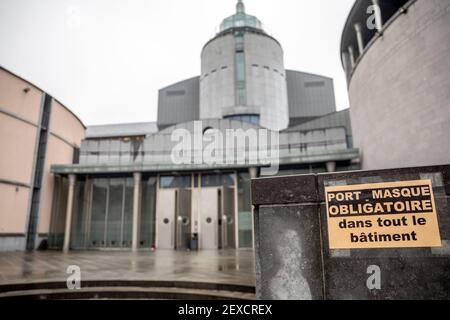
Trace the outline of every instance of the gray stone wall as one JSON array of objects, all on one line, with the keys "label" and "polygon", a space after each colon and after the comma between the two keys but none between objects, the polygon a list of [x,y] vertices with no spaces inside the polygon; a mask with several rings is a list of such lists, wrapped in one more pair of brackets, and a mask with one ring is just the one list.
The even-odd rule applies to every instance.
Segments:
[{"label": "gray stone wall", "polygon": [[289,112],[291,120],[291,126],[296,124],[295,121],[296,118],[313,118],[330,114],[336,111],[336,105],[333,79],[313,74],[291,70],[286,70],[288,94]]},{"label": "gray stone wall", "polygon": [[[80,165],[109,165],[118,166],[146,164],[172,164],[172,150],[181,142],[172,139],[173,130],[183,129],[194,134],[194,122],[186,122],[147,136],[143,141],[123,141],[115,139],[86,140],[82,142],[80,154]],[[305,156],[322,156],[327,155],[331,157],[331,161],[336,160],[332,157],[341,152],[348,151],[345,129],[341,127],[303,131],[292,131],[279,133],[279,155],[281,159]],[[255,132],[261,127],[241,122],[230,120],[203,120],[201,129],[212,128],[219,130],[225,138],[227,130],[231,129],[236,130],[241,129],[244,133],[251,129]],[[250,145],[247,141],[245,150],[236,143],[233,149],[227,149],[225,144],[222,150],[228,154],[243,154],[249,162],[251,154],[257,154],[260,144]],[[195,149],[195,145],[192,141],[191,148],[193,155],[203,151]],[[206,140],[202,142],[205,149],[211,142]]]},{"label": "gray stone wall", "polygon": [[197,120],[199,119],[199,115],[200,99],[199,95],[200,77],[194,77],[169,86],[163,89],[159,90],[158,101],[158,114],[157,125],[160,130],[175,124]]},{"label": "gray stone wall", "polygon": [[271,38],[262,35],[247,33],[245,37],[246,72],[247,82],[247,102],[248,106],[258,108],[261,119],[261,125],[272,130],[282,130],[287,128],[289,124],[289,113],[286,74],[284,63],[284,54],[280,44]]},{"label": "gray stone wall", "polygon": [[289,124],[289,113],[286,74],[284,67],[284,53],[279,43],[271,37],[261,34],[246,32],[244,38],[246,97],[246,105],[237,104],[235,91],[236,85],[235,75],[236,71],[235,62],[235,39],[233,34],[222,35],[212,40],[204,47],[201,57],[201,65],[202,73],[200,79],[200,119],[219,119],[227,116],[247,114],[260,115],[260,123],[263,127],[273,130],[282,130],[287,128]]},{"label": "gray stone wall", "polygon": [[200,97],[200,119],[218,119],[222,118],[222,109],[235,105],[235,70],[234,53],[235,49],[234,38],[232,34],[228,34],[220,37],[212,41],[205,46],[201,55]]},{"label": "gray stone wall", "polygon": [[417,0],[408,10],[406,14],[399,15],[383,32],[383,36],[377,39],[365,52],[359,61],[349,83],[349,93],[351,109],[351,116],[355,146],[362,149],[363,169],[380,169],[413,166],[450,164],[450,145],[448,141],[450,133],[450,2],[446,0]]}]

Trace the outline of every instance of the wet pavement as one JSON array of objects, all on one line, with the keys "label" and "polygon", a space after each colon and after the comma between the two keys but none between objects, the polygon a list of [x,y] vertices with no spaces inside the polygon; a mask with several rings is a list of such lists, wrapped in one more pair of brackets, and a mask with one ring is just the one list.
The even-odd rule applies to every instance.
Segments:
[{"label": "wet pavement", "polygon": [[134,253],[127,251],[89,251],[64,253],[53,251],[25,253],[27,252],[0,253],[0,284],[10,283],[54,281],[65,281],[70,274],[66,274],[68,266],[75,265],[81,267],[81,280],[137,280],[150,281],[154,280],[217,283],[254,286],[255,282],[254,265],[254,250],[234,250],[187,252],[159,250],[155,252],[142,251]]}]

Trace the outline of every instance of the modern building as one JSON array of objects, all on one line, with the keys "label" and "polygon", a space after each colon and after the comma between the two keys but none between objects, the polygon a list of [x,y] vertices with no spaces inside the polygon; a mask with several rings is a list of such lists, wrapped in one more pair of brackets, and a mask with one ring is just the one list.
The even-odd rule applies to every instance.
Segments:
[{"label": "modern building", "polygon": [[[88,127],[80,148],[78,161],[54,161],[51,170],[53,177],[52,209],[47,240],[49,248],[66,250],[111,248],[150,249],[202,249],[249,248],[253,246],[253,224],[250,189],[250,179],[266,173],[270,166],[276,169],[272,174],[283,175],[359,169],[359,150],[353,147],[349,110],[337,112],[332,78],[285,69],[281,44],[276,39],[265,32],[260,21],[255,17],[247,14],[242,0],[238,2],[235,14],[225,19],[215,37],[207,42],[202,51],[201,75],[168,86],[159,91],[157,123],[122,124]],[[209,158],[205,156],[207,150],[212,151]]]},{"label": "modern building", "polygon": [[34,249],[40,244],[42,239],[48,238],[50,228],[54,185],[54,177],[50,170],[50,166],[55,163],[66,164],[76,163],[79,156],[79,150],[85,131],[83,124],[72,112],[46,92],[16,75],[0,67],[0,251]]},{"label": "modern building", "polygon": [[347,76],[355,147],[361,148],[363,169],[377,169],[429,165],[440,165],[450,163],[450,146],[448,140],[450,130],[450,1],[444,0],[357,0],[349,15],[342,35],[341,48],[343,66]]}]

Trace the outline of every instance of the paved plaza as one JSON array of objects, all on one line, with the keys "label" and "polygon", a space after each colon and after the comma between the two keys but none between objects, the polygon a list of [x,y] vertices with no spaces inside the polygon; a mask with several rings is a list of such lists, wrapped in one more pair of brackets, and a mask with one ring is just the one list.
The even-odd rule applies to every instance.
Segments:
[{"label": "paved plaza", "polygon": [[183,251],[163,251],[159,250],[155,252],[145,251],[136,252],[122,251],[94,251],[72,252],[65,254],[57,251],[0,253],[0,284],[30,282],[66,281],[68,275],[66,271],[69,266],[75,265],[80,267],[82,280],[100,280],[181,281],[255,286],[254,265],[254,254],[252,250],[235,250],[191,252]]}]

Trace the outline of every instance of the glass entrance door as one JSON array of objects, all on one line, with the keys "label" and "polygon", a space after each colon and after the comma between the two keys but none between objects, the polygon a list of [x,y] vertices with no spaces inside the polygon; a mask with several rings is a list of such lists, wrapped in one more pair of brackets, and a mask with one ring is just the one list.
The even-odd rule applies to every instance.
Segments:
[{"label": "glass entrance door", "polygon": [[133,178],[119,178],[117,179],[94,179],[90,185],[91,187],[90,204],[87,208],[87,213],[89,217],[86,236],[87,248],[131,248],[132,211],[133,183]]},{"label": "glass entrance door", "polygon": [[234,174],[201,174],[201,183],[197,193],[199,198],[199,205],[198,209],[199,213],[200,228],[199,233],[201,248],[206,249],[221,249],[236,248],[236,181]]},{"label": "glass entrance door", "polygon": [[105,238],[106,220],[106,216],[108,201],[108,179],[96,179],[92,186],[91,211],[90,228],[88,245],[92,248],[96,248],[105,247]]}]

